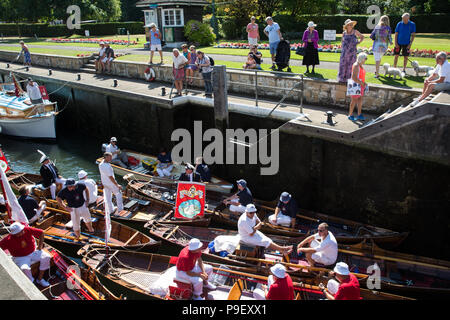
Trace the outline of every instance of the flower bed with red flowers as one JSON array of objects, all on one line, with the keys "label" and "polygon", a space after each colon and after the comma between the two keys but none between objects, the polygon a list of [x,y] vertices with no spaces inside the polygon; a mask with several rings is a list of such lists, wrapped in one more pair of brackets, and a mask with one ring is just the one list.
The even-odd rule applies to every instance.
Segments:
[{"label": "flower bed with red flowers", "polygon": [[53,38],[49,41],[59,43],[77,43],[81,44],[86,43],[91,43],[98,44],[101,42],[108,42],[109,44],[120,45],[134,45],[138,43],[136,41],[132,41],[113,39],[107,39],[87,38],[81,38],[77,39],[77,38],[73,39],[59,38]]}]

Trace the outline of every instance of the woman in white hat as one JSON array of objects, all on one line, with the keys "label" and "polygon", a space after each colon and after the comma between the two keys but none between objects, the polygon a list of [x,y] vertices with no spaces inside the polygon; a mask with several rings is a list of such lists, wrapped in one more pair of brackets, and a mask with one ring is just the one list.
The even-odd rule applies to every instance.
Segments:
[{"label": "woman in white hat", "polygon": [[271,275],[268,278],[268,282],[267,286],[263,285],[261,289],[258,288],[253,291],[253,295],[255,299],[260,300],[294,300],[294,288],[292,280],[290,276],[286,272],[286,268],[281,264],[276,264],[270,268]]},{"label": "woman in white hat", "polygon": [[193,285],[193,300],[205,300],[201,295],[203,292],[203,286],[210,290],[215,290],[216,286],[208,282],[208,280],[213,271],[212,266],[203,263],[201,256],[203,244],[199,239],[194,238],[190,240],[189,245],[182,249],[177,259],[175,281],[176,279],[187,281]]},{"label": "woman in white hat", "polygon": [[247,244],[255,246],[259,246],[273,250],[279,251],[283,254],[289,254],[292,250],[292,246],[281,246],[275,243],[268,237],[258,230],[261,228],[262,223],[256,214],[256,208],[254,204],[248,204],[244,213],[240,217],[238,221],[238,232],[240,237],[240,241]]},{"label": "woman in white hat", "polygon": [[87,187],[89,195],[89,205],[92,204],[96,203],[98,195],[98,187],[96,183],[93,179],[88,178],[88,174],[86,171],[82,170],[78,172],[78,176],[79,180],[78,183],[82,183],[83,184]]},{"label": "woman in white hat", "polygon": [[[31,270],[31,265],[36,262],[40,262],[39,269],[39,274],[36,283],[44,287],[49,286],[49,283],[43,278],[44,272],[50,268],[50,263],[51,257],[47,252],[43,251],[44,239],[44,232],[43,230],[26,226],[18,222],[14,222],[9,229],[9,234],[0,241],[0,248],[4,250],[8,250],[13,259],[16,264],[29,279],[34,282]],[[38,244],[36,248],[36,245],[35,239],[38,239]]]},{"label": "woman in white hat", "polygon": [[316,73],[314,71],[315,65],[319,64],[318,46],[319,36],[318,31],[314,29],[317,25],[311,21],[308,23],[308,27],[305,31],[303,35],[302,41],[305,48],[305,53],[303,59],[302,65],[306,65],[307,70],[306,73],[309,73],[309,66],[312,65],[312,73]]},{"label": "woman in white hat", "polygon": [[[328,300],[360,300],[360,289],[359,282],[356,276],[350,273],[349,268],[347,264],[343,262],[338,262],[333,271],[334,272],[330,272],[330,276],[335,276],[336,280],[332,279],[328,281],[327,288],[325,288],[323,284],[318,285]],[[337,289],[337,290],[333,295],[333,291]]]},{"label": "woman in white hat", "polygon": [[357,22],[350,19],[347,19],[344,24],[343,29],[344,31],[342,37],[341,49],[341,53],[339,67],[338,80],[341,82],[347,82],[347,80],[351,78],[352,66],[356,59],[357,51],[357,45],[363,41],[364,37],[359,31],[354,28]]}]

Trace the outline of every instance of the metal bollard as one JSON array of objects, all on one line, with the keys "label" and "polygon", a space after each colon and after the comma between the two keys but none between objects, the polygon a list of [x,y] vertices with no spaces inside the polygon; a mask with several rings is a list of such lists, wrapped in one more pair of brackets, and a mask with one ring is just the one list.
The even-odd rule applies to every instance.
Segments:
[{"label": "metal bollard", "polygon": [[48,75],[52,75],[52,69],[49,69],[48,71]]},{"label": "metal bollard", "polygon": [[29,67],[27,66],[26,65],[25,69],[28,73],[29,70]]},{"label": "metal bollard", "polygon": [[161,95],[164,96],[166,95],[166,88],[163,87],[161,90]]},{"label": "metal bollard", "polygon": [[77,74],[77,80],[81,80],[81,74]]},{"label": "metal bollard", "polygon": [[8,62],[6,65],[6,68],[10,68],[10,64]]},{"label": "metal bollard", "polygon": [[113,86],[116,87],[118,86],[118,81],[119,80],[115,79],[113,81]]}]

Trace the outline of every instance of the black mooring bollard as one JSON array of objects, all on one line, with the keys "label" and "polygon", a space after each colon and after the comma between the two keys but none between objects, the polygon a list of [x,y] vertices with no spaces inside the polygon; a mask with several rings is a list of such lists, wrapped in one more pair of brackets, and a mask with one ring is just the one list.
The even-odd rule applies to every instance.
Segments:
[{"label": "black mooring bollard", "polygon": [[119,80],[115,79],[113,81],[113,86],[116,87],[118,86],[118,81]]},{"label": "black mooring bollard", "polygon": [[166,89],[163,87],[161,90],[161,95],[164,96],[166,95]]},{"label": "black mooring bollard", "polygon": [[48,75],[52,75],[52,69],[49,69],[48,71]]},{"label": "black mooring bollard", "polygon": [[10,64],[8,62],[6,65],[6,68],[10,68]]},{"label": "black mooring bollard", "polygon": [[77,74],[77,80],[81,80],[81,74]]}]

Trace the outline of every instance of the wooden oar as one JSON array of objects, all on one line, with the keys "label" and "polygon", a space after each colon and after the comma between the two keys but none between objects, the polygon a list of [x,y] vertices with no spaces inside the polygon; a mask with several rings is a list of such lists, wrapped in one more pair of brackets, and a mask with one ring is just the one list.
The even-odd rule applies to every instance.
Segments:
[{"label": "wooden oar", "polygon": [[179,228],[179,226],[176,226],[165,238],[165,239],[169,239],[171,235],[172,236]]},{"label": "wooden oar", "polygon": [[339,249],[340,252],[346,253],[359,256],[376,259],[392,261],[403,263],[410,264],[418,265],[427,267],[440,269],[448,271],[450,271],[450,268],[445,266],[433,265],[433,264],[416,261],[392,257],[377,255],[373,255],[355,251],[343,249]]},{"label": "wooden oar", "polygon": [[[213,269],[217,271],[221,271],[238,275],[244,276],[248,278],[252,278],[267,281],[268,277],[266,276],[262,276],[238,271],[227,269],[223,269],[219,267],[213,267]],[[295,282],[293,282],[294,287],[295,286],[304,288],[309,289],[321,291],[321,289],[317,286],[306,284]]]},{"label": "wooden oar", "polygon": [[227,300],[240,300],[242,293],[243,283],[242,279],[238,279],[238,281],[236,281],[230,290],[228,295]]},{"label": "wooden oar", "polygon": [[[296,216],[303,219],[312,221],[316,222],[320,222],[320,220],[318,219],[313,218],[299,214],[296,215]],[[256,206],[265,209],[272,211],[275,211],[275,208],[267,206],[260,204],[257,203]]]},{"label": "wooden oar", "polygon": [[[75,241],[82,242],[82,239],[80,238],[72,237],[74,236],[63,235],[56,233],[45,231],[44,232],[45,235],[58,237],[63,239],[67,239]],[[89,242],[91,243],[105,245],[105,242],[94,240],[90,240]],[[87,238],[90,239],[92,238]]]},{"label": "wooden oar", "polygon": [[[275,261],[263,259],[254,258],[250,257],[246,257],[245,260],[247,260],[259,262],[267,264],[271,264],[273,265],[279,263],[284,265],[288,267],[290,267],[309,270],[311,271],[324,272],[328,272],[332,271],[332,270],[325,268],[319,267],[307,266],[280,261]],[[368,277],[368,275],[364,274],[357,273],[353,273],[356,277],[361,278],[363,279]],[[232,255],[227,255],[231,257],[239,258],[238,256]]]}]

